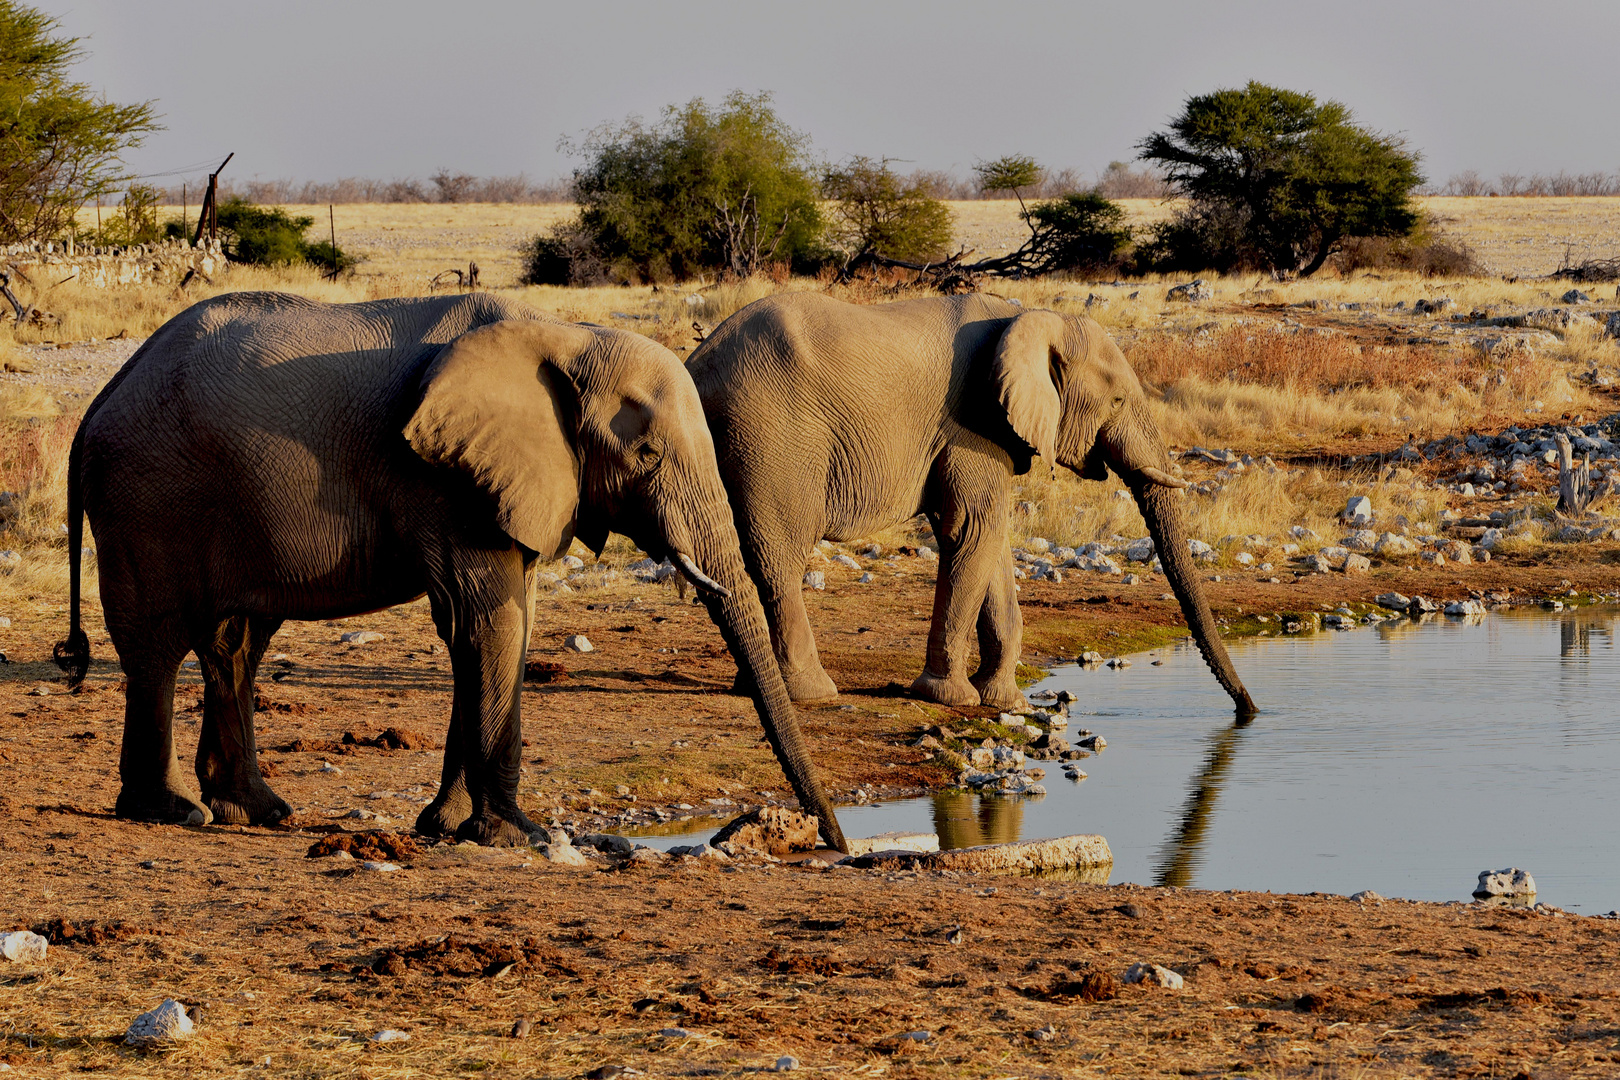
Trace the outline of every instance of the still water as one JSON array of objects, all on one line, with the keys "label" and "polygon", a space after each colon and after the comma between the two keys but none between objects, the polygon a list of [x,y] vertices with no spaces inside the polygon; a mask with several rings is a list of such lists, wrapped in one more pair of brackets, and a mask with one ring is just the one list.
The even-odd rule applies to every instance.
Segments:
[{"label": "still water", "polygon": [[[1587,608],[1578,612],[1504,611],[1465,620],[1435,617],[1301,637],[1264,638],[1228,643],[1234,662],[1262,712],[1246,727],[1233,725],[1230,703],[1191,646],[1142,655],[1127,669],[1060,667],[1038,689],[1068,689],[1077,696],[1068,732],[1087,727],[1105,736],[1109,747],[1079,764],[1089,777],[1075,785],[1048,762],[1045,798],[1008,799],[957,793],[838,811],[847,836],[864,836],[892,830],[937,831],[945,848],[1087,832],[1105,835],[1115,855],[1111,881],[1227,889],[1346,893],[1370,888],[1386,896],[1431,900],[1468,899],[1480,870],[1517,866],[1533,873],[1541,901],[1595,915],[1620,907],[1620,655],[1614,641],[1615,608]],[[702,838],[695,836],[648,838],[660,846]]]}]

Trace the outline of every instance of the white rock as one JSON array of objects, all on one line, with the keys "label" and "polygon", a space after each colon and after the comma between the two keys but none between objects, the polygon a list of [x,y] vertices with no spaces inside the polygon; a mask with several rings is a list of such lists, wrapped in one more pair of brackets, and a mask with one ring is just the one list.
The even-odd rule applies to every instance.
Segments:
[{"label": "white rock", "polygon": [[358,868],[363,871],[386,873],[396,872],[400,870],[400,865],[391,862],[367,860],[361,862]]},{"label": "white rock", "polygon": [[1155,550],[1154,541],[1149,537],[1144,537],[1132,541],[1125,546],[1124,556],[1127,561],[1138,562],[1145,562],[1153,558]]},{"label": "white rock", "polygon": [[570,844],[559,842],[545,844],[541,844],[536,849],[539,854],[555,865],[578,867],[590,865],[590,860]]},{"label": "white rock", "polygon": [[323,761],[321,764],[320,772],[335,775],[341,775],[343,770],[329,762]]},{"label": "white rock", "polygon": [[1125,973],[1124,981],[1131,984],[1146,983],[1169,989],[1184,989],[1184,979],[1179,973],[1161,966],[1145,962],[1134,963]]},{"label": "white rock", "polygon": [[1194,281],[1173,287],[1166,292],[1166,301],[1197,302],[1214,298],[1214,290],[1206,284],[1203,279],[1195,279]]},{"label": "white rock", "polygon": [[0,551],[0,573],[11,574],[21,566],[21,556],[15,550],[9,550]]},{"label": "white rock", "polygon": [[352,631],[340,634],[340,642],[354,644],[363,645],[385,640],[385,635],[375,631]]},{"label": "white rock", "polygon": [[1210,545],[1200,540],[1193,538],[1187,540],[1189,551],[1195,558],[1204,559],[1216,559],[1216,553]]},{"label": "white rock", "polygon": [[1407,611],[1411,602],[1410,598],[1397,592],[1392,591],[1377,595],[1375,602],[1385,608],[1404,612]]},{"label": "white rock", "polygon": [[869,572],[865,572],[857,579],[857,583],[862,584],[868,584],[872,583],[874,579],[872,574]]},{"label": "white rock", "polygon": [[835,564],[851,569],[861,569],[860,563],[846,554],[841,553],[832,557],[830,561]]},{"label": "white rock", "polygon": [[0,934],[0,957],[12,962],[39,962],[45,960],[48,950],[47,938],[27,930]]},{"label": "white rock", "polygon": [[1480,601],[1469,599],[1449,602],[1443,610],[1446,615],[1458,617],[1484,615],[1487,609]]},{"label": "white rock", "polygon": [[411,1037],[408,1033],[397,1029],[383,1029],[370,1036],[370,1041],[378,1043],[388,1043],[409,1041]]},{"label": "white rock", "polygon": [[1359,527],[1369,525],[1373,521],[1374,515],[1372,501],[1366,496],[1352,496],[1347,502],[1346,507],[1341,516],[1346,522]]},{"label": "white rock", "polygon": [[799,1069],[801,1066],[800,1060],[791,1055],[782,1055],[777,1060],[770,1070],[777,1072],[793,1071]]},{"label": "white rock", "polygon": [[660,1030],[659,1034],[666,1038],[683,1039],[692,1037],[692,1032],[687,1029],[679,1027],[668,1027]]},{"label": "white rock", "polygon": [[1407,538],[1391,532],[1382,533],[1374,547],[1375,553],[1386,558],[1411,555],[1417,551],[1417,545]]},{"label": "white rock", "polygon": [[147,1047],[187,1038],[194,1032],[195,1026],[182,1004],[173,999],[166,999],[158,1007],[135,1018],[126,1031],[124,1042],[129,1046]]},{"label": "white rock", "polygon": [[1256,561],[1254,556],[1247,552],[1238,552],[1233,558],[1238,565],[1247,567],[1253,565]]},{"label": "white rock", "polygon": [[824,591],[826,584],[825,573],[819,570],[813,570],[805,573],[803,580],[803,585],[808,588],[818,591]]},{"label": "white rock", "polygon": [[1478,897],[1505,896],[1528,896],[1536,894],[1536,886],[1530,873],[1517,868],[1507,868],[1497,872],[1483,871],[1478,874],[1478,883],[1472,895]]},{"label": "white rock", "polygon": [[1359,903],[1365,903],[1382,902],[1385,898],[1379,894],[1372,890],[1363,890],[1350,895],[1349,899]]},{"label": "white rock", "polygon": [[575,634],[566,637],[563,642],[564,648],[580,653],[588,653],[594,651],[594,647],[585,635]]},{"label": "white rock", "polygon": [[561,564],[565,570],[581,570],[585,565],[582,559],[572,555],[566,555],[561,559]]}]

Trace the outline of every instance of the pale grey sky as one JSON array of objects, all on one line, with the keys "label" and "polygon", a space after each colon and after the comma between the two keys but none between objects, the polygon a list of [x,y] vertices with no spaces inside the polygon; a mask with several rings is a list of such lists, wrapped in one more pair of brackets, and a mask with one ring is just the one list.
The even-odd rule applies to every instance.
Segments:
[{"label": "pale grey sky", "polygon": [[774,91],[779,113],[829,160],[862,153],[965,174],[975,160],[1028,152],[1050,167],[1099,171],[1172,116],[1187,96],[1255,79],[1344,101],[1370,127],[1406,136],[1436,184],[1464,168],[1485,174],[1620,171],[1620,4],[1612,0],[1364,0],[1350,3],[1262,0],[1137,3],[827,0],[800,3],[460,0],[276,0],[33,0],[90,50],[77,75],[118,102],[155,98],[166,128],[129,157],[137,172],[161,172],[237,155],[227,174],[242,179],[428,176],[441,166],[481,176],[525,172],[539,180],[567,174],[573,162],[556,148],[559,137],[699,96],[715,101],[732,89]]}]

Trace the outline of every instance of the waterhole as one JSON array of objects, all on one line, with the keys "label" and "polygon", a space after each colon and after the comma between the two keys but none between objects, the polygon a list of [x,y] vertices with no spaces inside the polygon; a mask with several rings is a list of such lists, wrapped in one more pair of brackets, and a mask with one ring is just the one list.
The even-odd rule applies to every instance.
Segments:
[{"label": "waterhole", "polygon": [[[1615,646],[1616,608],[1588,608],[1577,611],[1504,610],[1465,619],[1431,616],[1345,631],[1233,641],[1228,648],[1261,713],[1245,726],[1234,724],[1229,700],[1190,645],[1136,656],[1126,669],[1061,667],[1032,691],[1067,689],[1076,695],[1069,732],[1086,727],[1106,737],[1107,749],[1078,763],[1088,778],[1069,782],[1054,762],[1044,762],[1046,797],[1008,798],[950,791],[923,798],[838,810],[846,835],[865,836],[896,830],[937,832],[944,848],[1099,832],[1115,853],[1111,881],[1201,888],[1342,893],[1371,889],[1386,896],[1428,900],[1468,899],[1480,871],[1518,866],[1534,875],[1540,901],[1594,915],[1620,906],[1620,658]],[[713,832],[710,827],[644,840],[660,847],[700,841]]]}]

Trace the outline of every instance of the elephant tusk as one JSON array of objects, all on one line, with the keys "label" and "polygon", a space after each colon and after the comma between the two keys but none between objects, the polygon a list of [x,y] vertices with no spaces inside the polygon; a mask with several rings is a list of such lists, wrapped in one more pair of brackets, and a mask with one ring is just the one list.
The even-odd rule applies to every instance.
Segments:
[{"label": "elephant tusk", "polygon": [[1138,470],[1142,475],[1160,485],[1173,488],[1185,489],[1192,486],[1190,482],[1173,476],[1163,471],[1153,467],[1146,467]]},{"label": "elephant tusk", "polygon": [[704,574],[697,566],[690,556],[681,551],[675,551],[672,558],[682,570],[687,578],[695,585],[712,592],[723,598],[729,598],[731,594],[727,589]]}]

